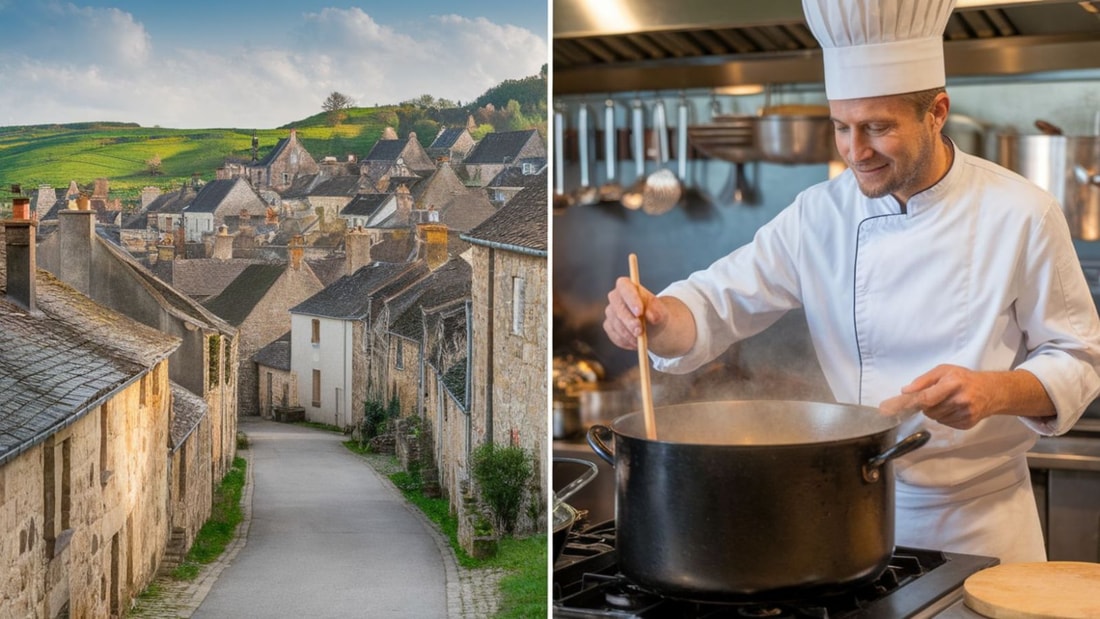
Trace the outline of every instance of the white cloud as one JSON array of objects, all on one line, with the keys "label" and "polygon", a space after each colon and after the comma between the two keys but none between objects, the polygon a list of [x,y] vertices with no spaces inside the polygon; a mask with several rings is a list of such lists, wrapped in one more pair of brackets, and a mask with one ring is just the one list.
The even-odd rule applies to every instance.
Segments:
[{"label": "white cloud", "polygon": [[127,121],[171,127],[276,127],[319,112],[322,100],[333,90],[346,93],[362,105],[394,103],[426,94],[466,103],[503,80],[533,75],[548,61],[545,39],[525,29],[454,15],[420,18],[415,25],[397,27],[380,24],[362,9],[327,9],[303,15],[300,23],[288,33],[273,32],[262,46],[245,47],[225,42],[215,44],[195,42],[190,49],[158,48],[143,24],[127,12],[51,2],[21,13],[0,1],[0,19],[11,20],[13,11],[26,21],[16,45],[0,43],[0,83],[17,85],[19,105],[0,106],[0,125],[58,123],[98,120]]}]

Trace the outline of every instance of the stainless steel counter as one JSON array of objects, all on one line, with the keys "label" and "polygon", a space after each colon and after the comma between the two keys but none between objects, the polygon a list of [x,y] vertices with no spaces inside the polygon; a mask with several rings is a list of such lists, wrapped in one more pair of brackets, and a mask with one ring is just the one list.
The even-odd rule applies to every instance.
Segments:
[{"label": "stainless steel counter", "polygon": [[1066,436],[1041,438],[1028,454],[1028,462],[1030,467],[1034,469],[1046,469],[1092,471],[1100,473],[1100,439],[1096,438]]}]

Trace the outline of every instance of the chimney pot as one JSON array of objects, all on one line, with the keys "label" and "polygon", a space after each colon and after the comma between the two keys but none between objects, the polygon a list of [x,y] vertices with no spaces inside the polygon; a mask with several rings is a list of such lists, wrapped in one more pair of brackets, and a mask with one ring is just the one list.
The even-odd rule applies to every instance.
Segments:
[{"label": "chimney pot", "polygon": [[13,200],[13,214],[12,216],[13,220],[31,220],[30,213],[29,198],[18,197]]},{"label": "chimney pot", "polygon": [[76,199],[77,205],[77,210],[86,211],[90,210],[90,201],[87,195],[82,194]]}]

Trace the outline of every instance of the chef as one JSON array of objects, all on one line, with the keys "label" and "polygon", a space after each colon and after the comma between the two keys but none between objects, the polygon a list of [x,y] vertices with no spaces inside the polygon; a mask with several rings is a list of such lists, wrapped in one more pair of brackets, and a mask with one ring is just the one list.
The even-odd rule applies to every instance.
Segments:
[{"label": "chef", "polygon": [[652,363],[658,371],[689,373],[723,352],[729,345],[764,330],[789,310],[803,307],[820,364],[837,401],[872,406],[900,417],[900,437],[925,428],[933,436],[927,445],[896,461],[896,544],[997,557],[1003,562],[1045,561],[1044,543],[1025,456],[1039,436],[1065,433],[1100,392],[1100,324],[1060,207],[1052,196],[1013,172],[961,151],[941,133],[951,105],[945,87],[942,34],[952,8],[952,0],[802,0],[808,24],[824,50],[825,86],[838,150],[849,167],[842,175],[804,190],[791,205],[757,231],[753,241],[655,295],[621,277],[608,297],[604,328],[614,344],[633,349],[645,318]]}]

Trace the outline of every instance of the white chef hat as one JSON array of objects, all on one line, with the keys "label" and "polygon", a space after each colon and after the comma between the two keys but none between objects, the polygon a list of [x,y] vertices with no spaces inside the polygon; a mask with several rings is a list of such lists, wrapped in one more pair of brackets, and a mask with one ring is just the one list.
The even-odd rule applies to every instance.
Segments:
[{"label": "white chef hat", "polygon": [[829,100],[862,98],[905,93],[945,86],[943,34],[955,0],[802,0],[803,8],[809,27],[823,49],[826,95]]}]

